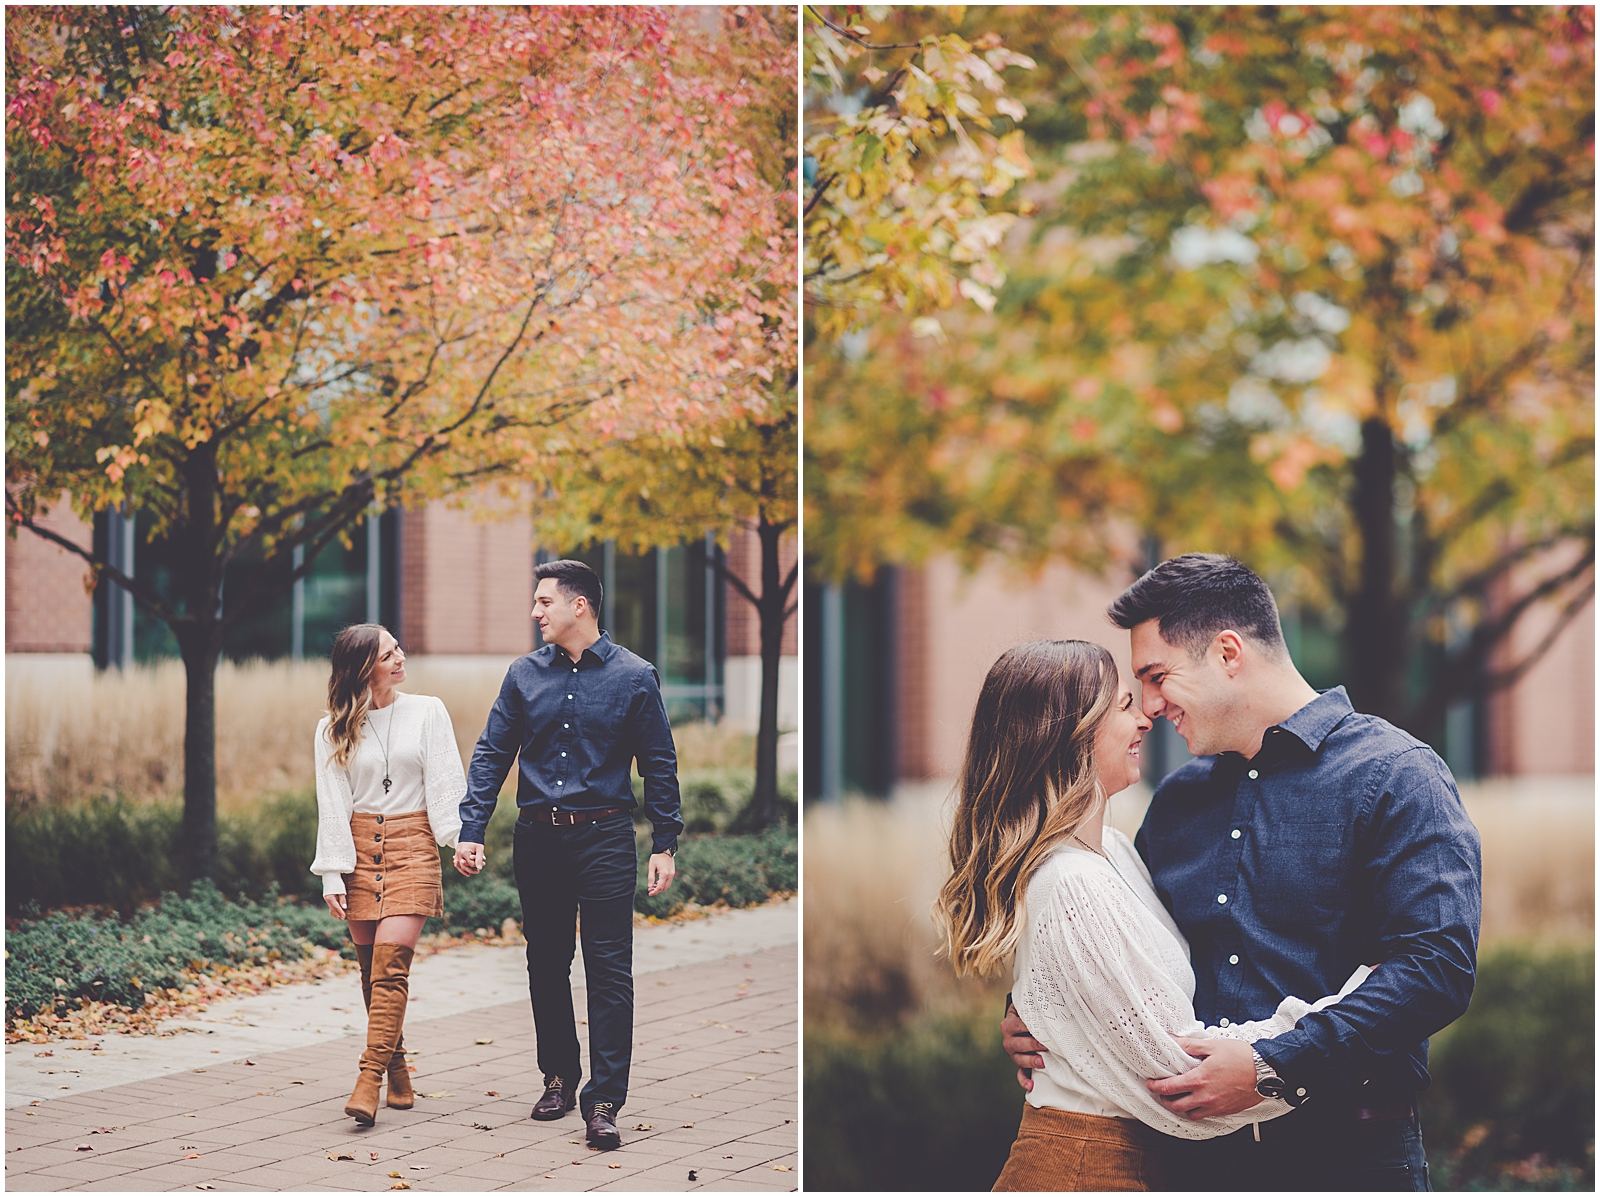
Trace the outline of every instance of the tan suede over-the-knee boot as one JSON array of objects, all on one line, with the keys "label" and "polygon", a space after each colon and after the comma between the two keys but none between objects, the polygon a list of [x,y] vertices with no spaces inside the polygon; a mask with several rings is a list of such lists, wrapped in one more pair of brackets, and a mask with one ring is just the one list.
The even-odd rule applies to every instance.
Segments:
[{"label": "tan suede over-the-knee boot", "polygon": [[413,948],[402,945],[381,943],[373,945],[371,969],[371,995],[368,1010],[367,1046],[360,1060],[360,1075],[344,1112],[363,1125],[372,1125],[375,1121],[381,1078],[390,1067],[399,1044],[408,996],[409,969],[414,953]]},{"label": "tan suede over-the-knee boot", "polygon": [[[405,1057],[403,1033],[387,1071],[388,1081],[386,1103],[390,1108],[409,1109],[414,1107],[415,1095]],[[364,1006],[370,1010],[371,992],[371,972],[373,945],[355,944],[360,969]]]}]

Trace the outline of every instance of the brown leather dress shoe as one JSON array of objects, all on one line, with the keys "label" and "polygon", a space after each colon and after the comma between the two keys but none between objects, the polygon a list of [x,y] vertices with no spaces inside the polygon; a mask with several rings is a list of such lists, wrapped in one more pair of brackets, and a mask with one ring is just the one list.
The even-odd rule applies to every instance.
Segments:
[{"label": "brown leather dress shoe", "polygon": [[545,1093],[533,1106],[530,1117],[536,1120],[546,1121],[559,1119],[575,1107],[577,1098],[577,1082],[570,1082],[558,1076],[546,1076],[545,1081]]},{"label": "brown leather dress shoe", "polygon": [[587,1129],[586,1137],[589,1144],[603,1151],[621,1147],[620,1135],[616,1127],[614,1118],[615,1108],[613,1104],[608,1102],[598,1102],[588,1112],[586,1116]]}]

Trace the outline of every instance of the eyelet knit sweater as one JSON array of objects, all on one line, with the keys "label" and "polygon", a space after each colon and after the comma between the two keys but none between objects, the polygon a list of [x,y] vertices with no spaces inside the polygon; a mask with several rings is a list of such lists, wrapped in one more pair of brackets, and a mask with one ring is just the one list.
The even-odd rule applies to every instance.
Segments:
[{"label": "eyelet knit sweater", "polygon": [[[356,853],[350,827],[353,812],[395,815],[425,810],[437,844],[455,847],[461,830],[459,804],[466,791],[465,776],[448,711],[438,697],[397,693],[389,707],[367,713],[358,743],[345,767],[334,762],[327,716],[317,726],[314,741],[319,819],[317,853],[309,871],[322,877],[324,895],[345,893],[343,874],[355,871]],[[391,790],[383,791],[386,746]]]}]

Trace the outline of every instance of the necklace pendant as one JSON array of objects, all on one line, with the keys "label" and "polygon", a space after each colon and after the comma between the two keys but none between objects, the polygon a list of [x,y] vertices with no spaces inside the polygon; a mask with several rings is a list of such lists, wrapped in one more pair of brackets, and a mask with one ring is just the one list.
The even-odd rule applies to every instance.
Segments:
[{"label": "necklace pendant", "polygon": [[385,794],[388,794],[392,786],[392,782],[390,778],[386,776],[383,780],[383,787]]}]

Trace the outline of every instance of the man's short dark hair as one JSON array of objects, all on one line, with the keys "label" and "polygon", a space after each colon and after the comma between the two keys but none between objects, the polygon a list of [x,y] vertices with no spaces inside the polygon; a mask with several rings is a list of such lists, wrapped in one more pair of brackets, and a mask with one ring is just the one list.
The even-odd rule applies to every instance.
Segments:
[{"label": "man's short dark hair", "polygon": [[1261,578],[1239,561],[1217,554],[1191,553],[1168,559],[1143,575],[1109,606],[1108,615],[1117,626],[1127,629],[1156,618],[1162,639],[1187,650],[1192,657],[1199,657],[1219,632],[1230,628],[1253,640],[1277,660],[1288,658],[1275,599]]},{"label": "man's short dark hair", "polygon": [[599,577],[591,566],[581,561],[569,559],[562,559],[539,564],[535,570],[535,585],[547,578],[556,579],[558,591],[570,600],[579,596],[585,598],[591,610],[598,617],[603,599],[603,587]]}]

